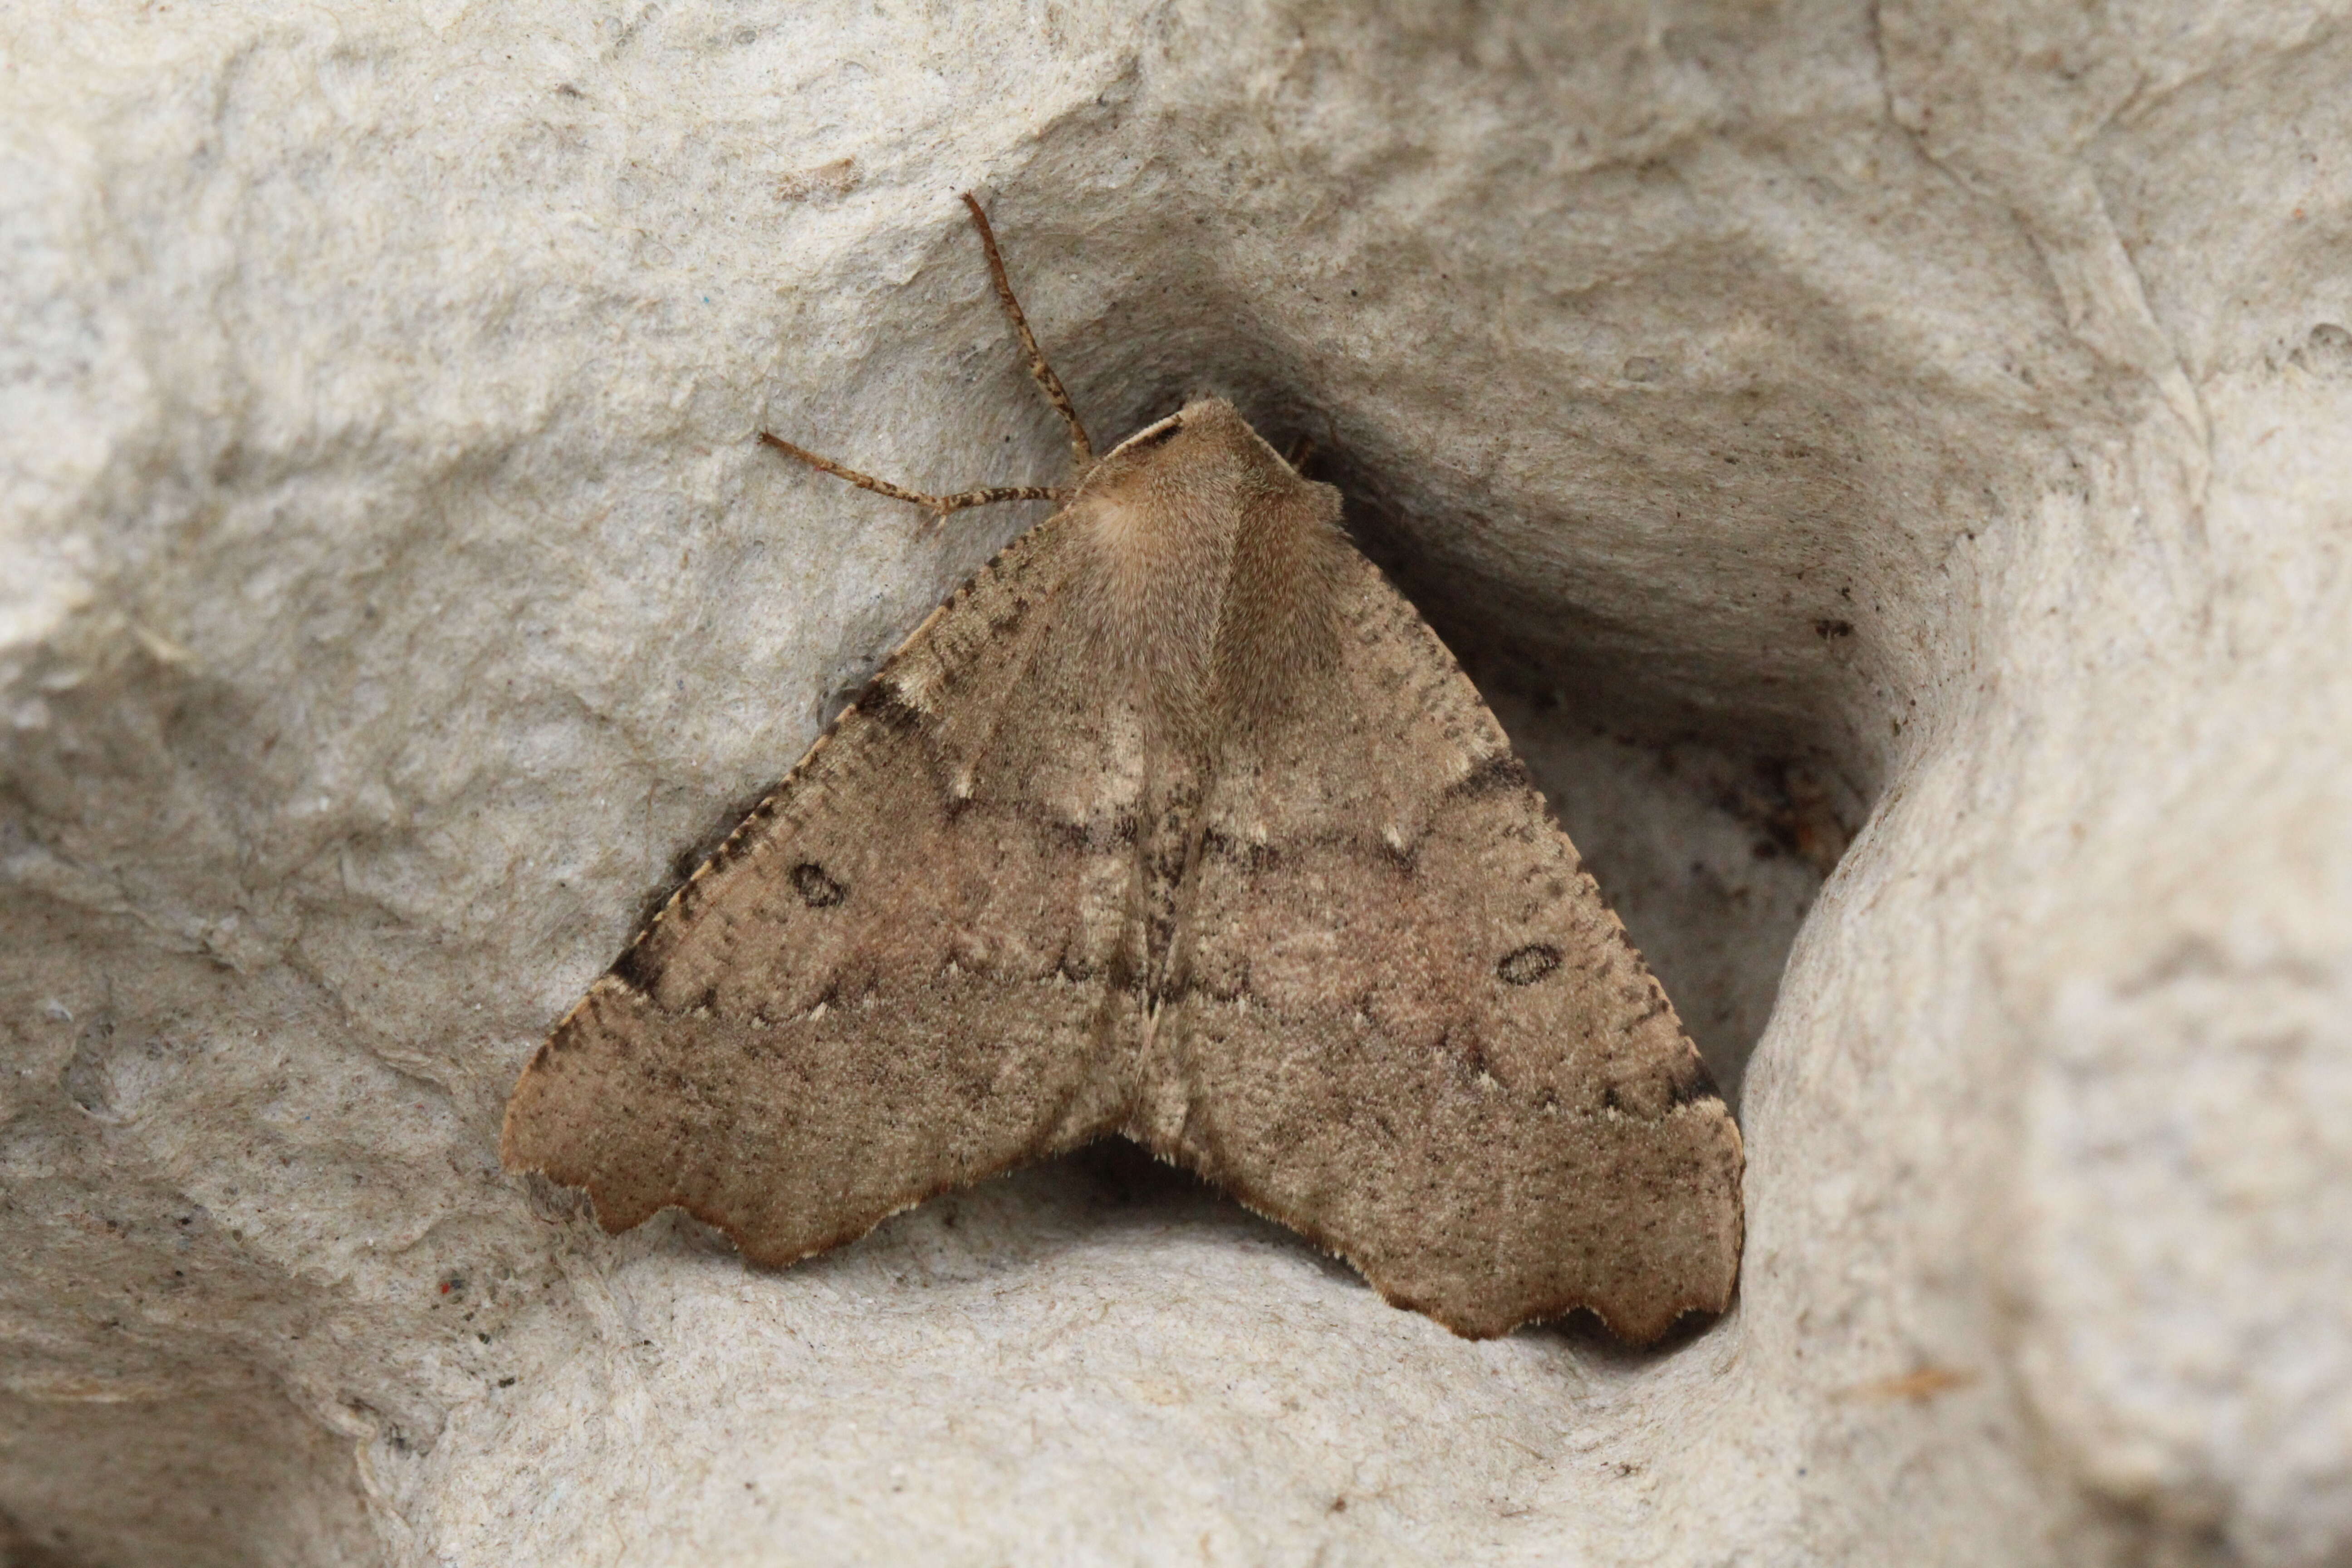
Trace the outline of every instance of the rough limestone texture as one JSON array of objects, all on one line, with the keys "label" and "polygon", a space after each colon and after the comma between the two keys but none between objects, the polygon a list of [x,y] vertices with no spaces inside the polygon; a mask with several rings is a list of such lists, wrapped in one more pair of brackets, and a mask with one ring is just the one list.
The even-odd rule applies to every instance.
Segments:
[{"label": "rough limestone texture", "polygon": [[[2352,80],[2343,0],[1422,5],[710,4],[93,7],[21,0],[0,27],[0,1559],[54,1565],[1009,1563],[2298,1565],[2352,1563]],[[1641,1353],[1576,1321],[1475,1345],[1382,1304],[1345,1268],[1148,1162],[1096,1152],[925,1205],[841,1253],[768,1274],[675,1217],[606,1239],[568,1194],[498,1170],[499,1112],[525,1057],[688,862],[789,763],[888,647],[1036,509],[928,521],[761,451],[761,426],[922,488],[1057,479],[1061,433],[1021,376],[954,198],[987,198],[1047,348],[1102,437],[1216,390],[1348,490],[1351,524],[1484,681],[1738,1101],[1750,1154],[1747,1272],[1735,1310]]]}]

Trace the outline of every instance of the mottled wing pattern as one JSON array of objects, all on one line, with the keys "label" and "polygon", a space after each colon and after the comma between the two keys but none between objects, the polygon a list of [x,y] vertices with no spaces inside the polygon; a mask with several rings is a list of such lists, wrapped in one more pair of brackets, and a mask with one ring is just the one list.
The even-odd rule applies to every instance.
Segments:
[{"label": "mottled wing pattern", "polygon": [[1133,1132],[1349,1260],[1388,1298],[1477,1337],[1583,1306],[1633,1341],[1654,1339],[1685,1310],[1727,1307],[1741,1247],[1741,1141],[1673,1010],[1448,650],[1369,563],[1348,550],[1338,586],[1342,649],[1319,697],[1297,703],[1284,722],[1230,745],[1203,807],[1174,985],[1162,1002],[1152,1054],[1159,1077],[1179,1080],[1182,1109]]},{"label": "mottled wing pattern", "polygon": [[513,1092],[504,1132],[506,1162],[589,1190],[606,1229],[625,1229],[673,1203],[723,1228],[757,1261],[781,1264],[849,1239],[922,1197],[1094,1136],[1119,1117],[1118,1074],[1095,1070],[1134,1012],[1106,983],[1126,928],[1133,864],[1138,727],[1053,614],[1066,537],[1058,517],[1019,539],[909,638],[830,732],[677,894],[545,1043]]}]

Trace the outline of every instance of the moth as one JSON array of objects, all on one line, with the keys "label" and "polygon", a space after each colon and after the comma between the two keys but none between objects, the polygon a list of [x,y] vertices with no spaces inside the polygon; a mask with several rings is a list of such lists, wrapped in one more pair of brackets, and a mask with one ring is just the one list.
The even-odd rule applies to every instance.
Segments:
[{"label": "moth", "polygon": [[1654,1341],[1684,1312],[1727,1307],[1742,1248],[1742,1141],[1671,1006],[1477,693],[1435,634],[1341,531],[1339,491],[1301,477],[1225,400],[1200,396],[1098,457],[1018,307],[983,212],[966,195],[996,291],[1045,395],[1068,425],[1074,467],[1065,484],[929,495],[886,483],[764,434],[793,458],[937,513],[1019,498],[1058,503],[920,625],[787,776],[681,888],[540,1047],[510,1096],[502,1159],[589,1193],[601,1225],[619,1232],[673,1205],[725,1231],[753,1262],[780,1267],[849,1241],[925,1198],[1117,1133],[1350,1262],[1387,1300],[1474,1338],[1586,1307],[1625,1340]]}]

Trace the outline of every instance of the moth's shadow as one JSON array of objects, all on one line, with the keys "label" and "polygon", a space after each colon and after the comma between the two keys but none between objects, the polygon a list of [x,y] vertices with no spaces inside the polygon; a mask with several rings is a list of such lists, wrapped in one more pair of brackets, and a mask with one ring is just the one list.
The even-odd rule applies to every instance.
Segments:
[{"label": "moth's shadow", "polygon": [[[1163,1163],[1123,1138],[1108,1138],[1071,1153],[931,1199],[887,1221],[857,1243],[794,1265],[790,1273],[815,1279],[880,1271],[898,1292],[984,1284],[992,1289],[1078,1252],[1130,1250],[1160,1244],[1198,1244],[1276,1253],[1314,1269],[1342,1289],[1372,1294],[1372,1287],[1354,1269],[1291,1230],[1251,1212],[1212,1184]],[[1610,1332],[1592,1313],[1580,1310],[1559,1319],[1525,1325],[1514,1334],[1553,1341],[1587,1365],[1634,1370],[1699,1339],[1718,1319],[1688,1313],[1661,1340],[1648,1346],[1632,1346]],[[709,1234],[715,1247],[727,1245],[714,1231]]]},{"label": "moth's shadow", "polygon": [[1156,1159],[1125,1139],[1112,1137],[1060,1157],[938,1196],[887,1220],[859,1242],[793,1265],[793,1273],[821,1277],[839,1271],[883,1270],[899,1286],[957,1285],[984,1279],[999,1282],[1077,1252],[1202,1241],[1289,1253],[1338,1279],[1367,1289],[1360,1276],[1297,1235],[1249,1211],[1213,1184]]}]

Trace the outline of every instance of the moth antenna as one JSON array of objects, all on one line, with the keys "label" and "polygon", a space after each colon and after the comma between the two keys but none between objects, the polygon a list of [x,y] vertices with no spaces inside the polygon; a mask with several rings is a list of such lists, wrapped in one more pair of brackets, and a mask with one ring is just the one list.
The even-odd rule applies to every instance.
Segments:
[{"label": "moth antenna", "polygon": [[985,488],[940,495],[914,491],[850,468],[762,430],[760,440],[812,467],[874,492],[919,506],[933,512],[940,521],[955,511],[977,506],[1020,500],[1045,500],[1058,501],[1066,500],[1068,491],[1061,487],[1005,487]]},{"label": "moth antenna", "polygon": [[1060,381],[1045,360],[1010,284],[1002,256],[984,210],[969,191],[961,194],[982,243],[997,295],[1026,353],[1030,373],[1069,427],[1075,475],[1081,478],[1094,462],[1095,454],[1082,422]]}]

